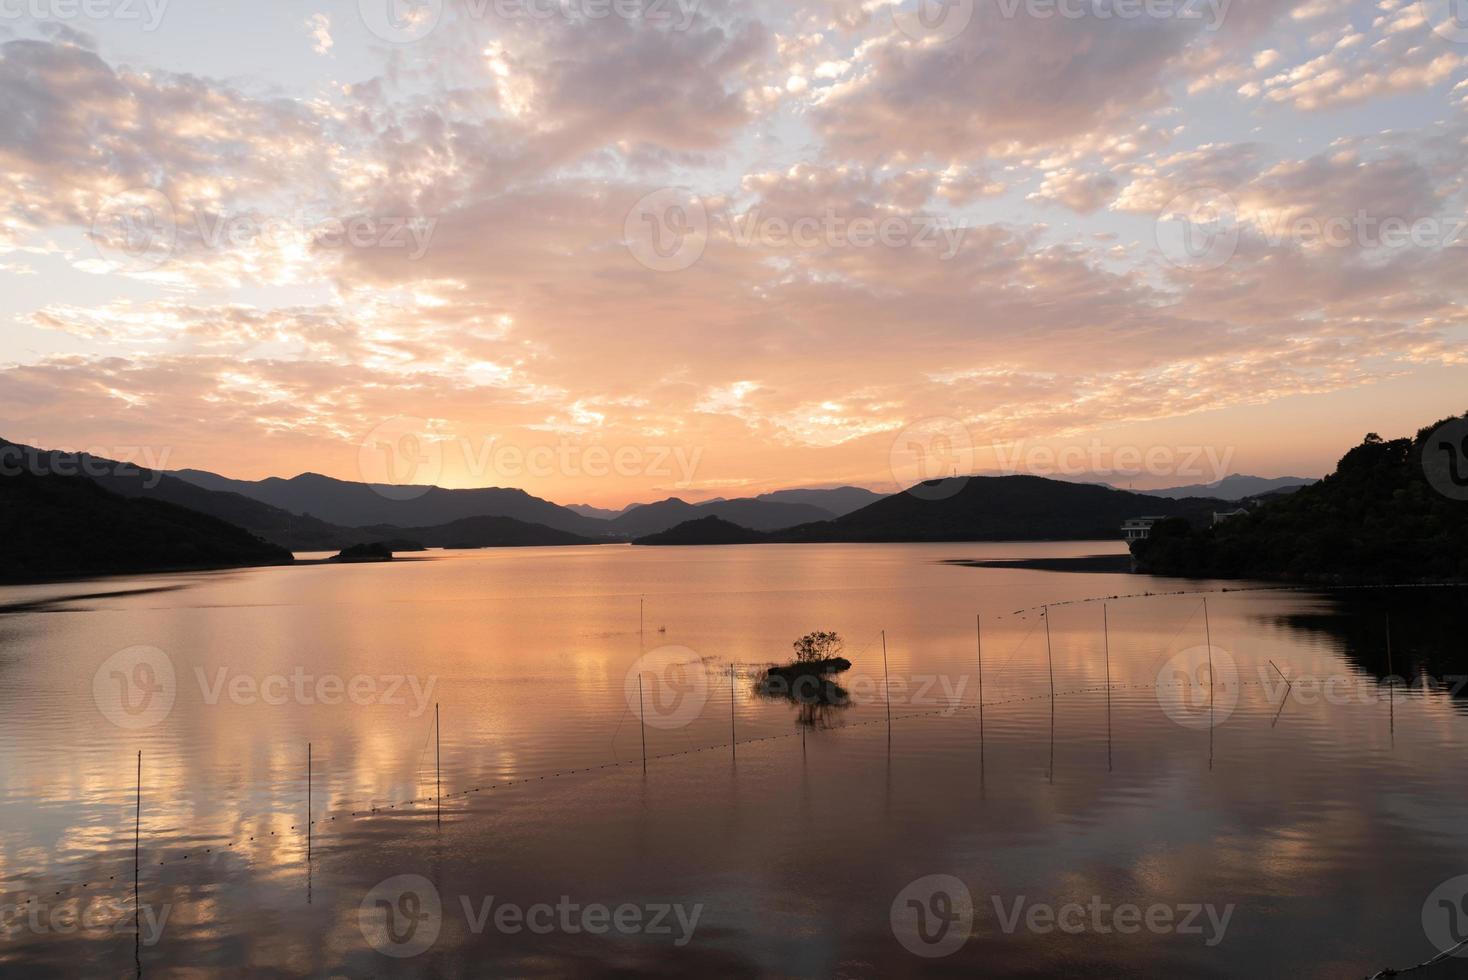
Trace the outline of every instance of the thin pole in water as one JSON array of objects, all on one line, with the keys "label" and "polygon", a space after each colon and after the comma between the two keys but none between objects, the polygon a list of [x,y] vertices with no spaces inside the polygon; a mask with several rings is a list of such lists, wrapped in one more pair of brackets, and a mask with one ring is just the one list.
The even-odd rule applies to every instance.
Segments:
[{"label": "thin pole in water", "polygon": [[1050,695],[1053,702],[1055,695],[1053,667],[1053,654],[1051,644],[1051,639],[1050,622],[1048,612],[1048,605],[1043,607],[1043,616],[1045,621],[1047,649],[1047,659],[1049,670]]},{"label": "thin pole in water", "polygon": [[1214,682],[1214,676],[1212,656],[1211,627],[1206,596],[1204,596],[1202,602],[1205,621],[1205,640],[1207,647],[1209,674],[1210,722],[1212,722],[1214,705],[1214,696],[1213,692]]},{"label": "thin pole in water", "polygon": [[982,736],[983,728],[983,682],[982,659],[982,637],[981,614],[976,614],[976,640],[978,675],[979,722]]},{"label": "thin pole in water", "polygon": [[888,668],[887,645],[886,641],[885,630],[881,631],[884,664],[884,699],[886,703],[886,712],[890,738],[891,719],[890,704],[890,678]]},{"label": "thin pole in water", "polygon": [[642,675],[639,671],[638,677],[639,685],[639,720],[641,733],[642,749],[642,762],[645,774],[647,761],[646,752],[645,721],[644,717],[643,696],[643,684]]},{"label": "thin pole in water", "polygon": [[308,839],[308,866],[311,858],[312,834],[312,746],[308,740],[308,770],[307,783],[308,801],[306,819],[306,823]]}]

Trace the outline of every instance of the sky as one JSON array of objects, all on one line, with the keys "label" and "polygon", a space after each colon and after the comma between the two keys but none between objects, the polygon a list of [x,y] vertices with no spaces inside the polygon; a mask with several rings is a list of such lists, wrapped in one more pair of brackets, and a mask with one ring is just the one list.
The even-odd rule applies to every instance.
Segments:
[{"label": "sky", "polygon": [[1209,482],[1231,472],[1318,477],[1370,430],[1394,437],[1468,408],[1468,0],[865,0],[374,0],[228,3],[197,0],[0,0],[0,436],[23,443],[252,479],[309,472],[370,481],[518,487],[559,502],[613,506],[675,494],[689,500],[850,483],[886,491],[952,472],[1027,472],[1143,488]]}]

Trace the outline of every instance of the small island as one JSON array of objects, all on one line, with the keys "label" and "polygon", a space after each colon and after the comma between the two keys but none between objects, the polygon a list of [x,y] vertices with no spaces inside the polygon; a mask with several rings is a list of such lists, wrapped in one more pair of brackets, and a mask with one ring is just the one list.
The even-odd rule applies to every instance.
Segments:
[{"label": "small island", "polygon": [[805,635],[792,644],[797,658],[791,663],[769,667],[759,685],[759,693],[764,697],[789,699],[798,703],[830,702],[832,694],[839,695],[838,700],[844,700],[845,692],[829,680],[830,675],[847,671],[853,666],[849,660],[840,655],[845,643],[838,633],[827,631],[817,631]]},{"label": "small island", "polygon": [[349,546],[328,560],[332,562],[347,563],[380,562],[392,561],[394,557],[393,551],[386,542],[375,542]]}]

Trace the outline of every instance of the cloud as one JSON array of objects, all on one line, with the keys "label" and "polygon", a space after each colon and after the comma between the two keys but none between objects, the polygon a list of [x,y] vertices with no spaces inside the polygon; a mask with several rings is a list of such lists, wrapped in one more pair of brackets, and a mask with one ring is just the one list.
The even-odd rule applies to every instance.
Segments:
[{"label": "cloud", "polygon": [[313,42],[313,50],[320,55],[329,55],[334,43],[331,33],[331,20],[328,14],[317,13],[310,16],[305,22]]}]

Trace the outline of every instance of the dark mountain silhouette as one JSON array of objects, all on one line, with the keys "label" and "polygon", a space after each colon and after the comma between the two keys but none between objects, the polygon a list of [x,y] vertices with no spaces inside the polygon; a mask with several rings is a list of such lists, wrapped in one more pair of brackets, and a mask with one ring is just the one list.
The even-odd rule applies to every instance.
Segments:
[{"label": "dark mountain silhouette", "polygon": [[755,499],[762,502],[808,504],[829,512],[833,517],[840,517],[880,500],[884,495],[864,488],[846,486],[829,489],[787,489],[759,495]]},{"label": "dark mountain silhouette", "polygon": [[84,454],[47,450],[5,443],[27,470],[33,473],[75,474],[89,479],[106,490],[127,498],[157,500],[196,511],[244,529],[276,545],[295,551],[335,550],[365,540],[360,536],[316,519],[298,516],[237,494],[208,490],[164,473],[148,470],[132,464]]},{"label": "dark mountain silhouette", "polygon": [[436,526],[401,528],[393,526],[373,526],[349,530],[375,541],[397,537],[419,542],[430,547],[459,548],[515,547],[536,546],[601,544],[609,540],[604,537],[591,538],[545,526],[503,517],[481,516],[466,518]]},{"label": "dark mountain silhouette", "polygon": [[1295,477],[1265,478],[1239,474],[1231,474],[1220,481],[1210,484],[1199,484],[1152,490],[1138,491],[1144,495],[1177,499],[1192,497],[1209,497],[1232,501],[1278,492],[1292,492],[1300,487],[1314,483],[1315,479]]},{"label": "dark mountain silhouette", "polygon": [[767,531],[830,518],[832,513],[807,504],[763,501],[752,498],[711,501],[695,505],[677,498],[670,499],[631,508],[608,525],[613,532],[634,538],[663,531],[685,522],[711,516],[754,530]]},{"label": "dark mountain silhouette", "polygon": [[586,544],[590,539],[543,526],[507,519],[501,524],[468,525],[447,531],[439,526],[406,529],[388,525],[341,527],[313,517],[298,515],[236,493],[209,489],[173,476],[105,458],[15,446],[31,472],[81,474],[103,488],[126,498],[162,501],[228,522],[273,544],[294,551],[337,551],[354,545],[383,541],[396,541],[402,551],[428,544],[442,547],[446,541],[468,541],[474,547],[533,544]]},{"label": "dark mountain silhouette", "polygon": [[1372,584],[1410,582],[1468,580],[1468,502],[1447,497],[1429,484],[1422,456],[1431,436],[1447,419],[1419,431],[1414,438],[1384,439],[1373,433],[1343,456],[1332,474],[1287,496],[1266,498],[1250,511],[1210,528],[1191,528],[1167,522],[1154,527],[1151,538],[1132,545],[1140,569],[1158,574]]},{"label": "dark mountain silhouette", "polygon": [[308,515],[345,528],[387,524],[402,527],[434,526],[469,517],[498,516],[591,536],[608,534],[608,524],[516,489],[492,488],[453,490],[436,487],[387,486],[345,481],[310,473],[288,479],[272,478],[258,481],[234,480],[200,470],[179,470],[174,475],[190,483],[210,490],[233,492],[299,516]]},{"label": "dark mountain silhouette", "polygon": [[635,539],[632,543],[636,545],[720,545],[758,543],[766,539],[767,535],[739,526],[714,515],[682,523],[670,529]]},{"label": "dark mountain silhouette", "polygon": [[12,582],[95,575],[291,563],[291,554],[221,520],[158,500],[129,498],[110,492],[84,476],[48,475],[22,467],[0,467],[0,538],[4,543],[0,580]]},{"label": "dark mountain silhouette", "polygon": [[1177,516],[1198,524],[1209,523],[1213,511],[1226,509],[1224,501],[1202,498],[1167,500],[1096,485],[1073,483],[1032,476],[958,477],[924,483],[888,497],[838,519],[786,529],[771,535],[771,541],[824,541],[1106,540],[1119,538],[1122,521],[1141,516]]}]

